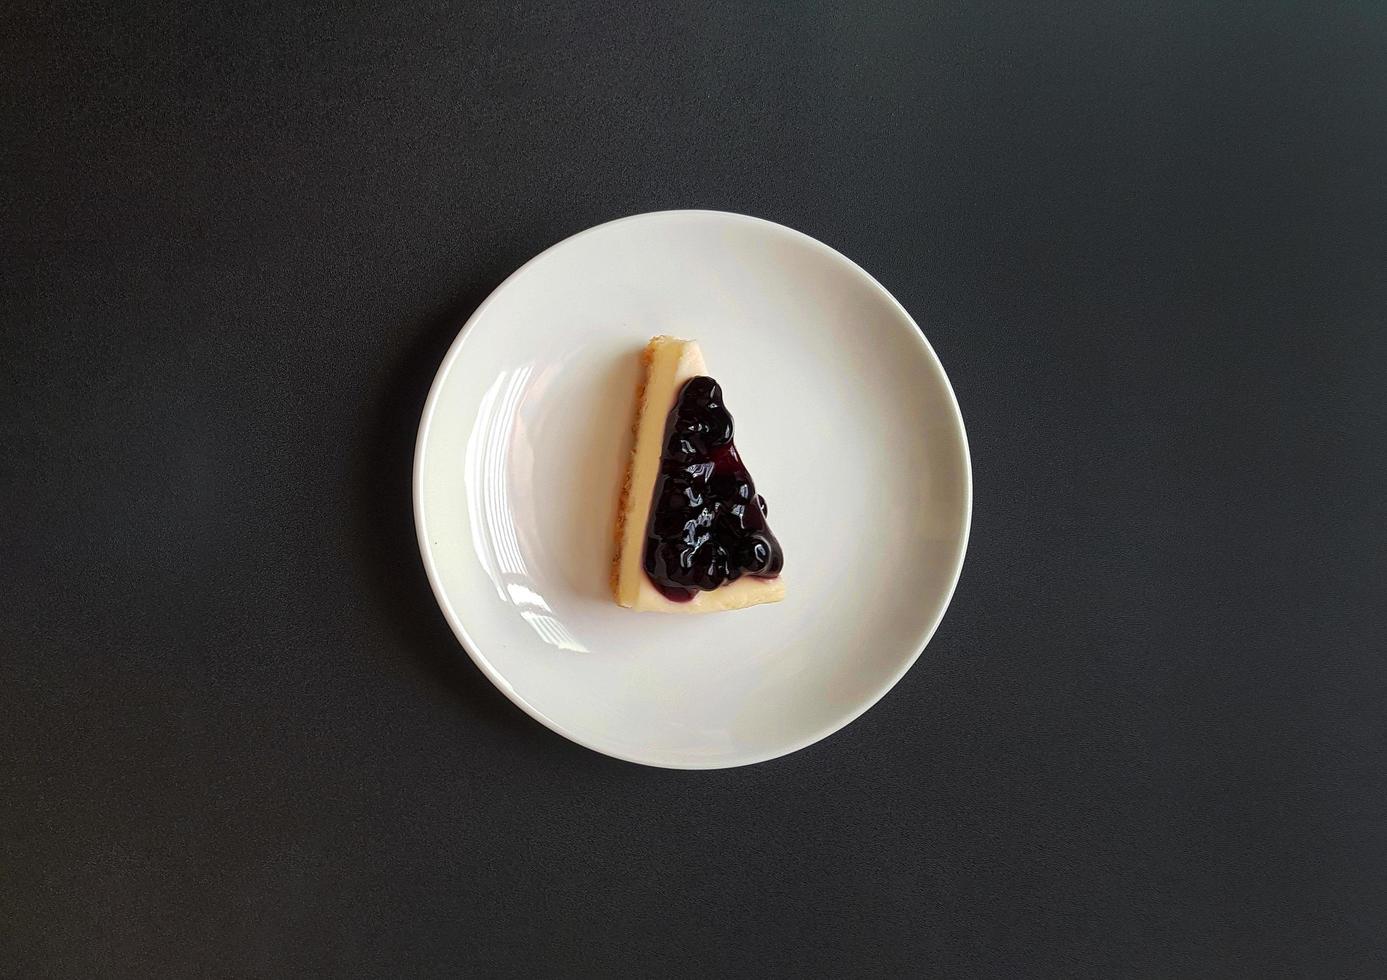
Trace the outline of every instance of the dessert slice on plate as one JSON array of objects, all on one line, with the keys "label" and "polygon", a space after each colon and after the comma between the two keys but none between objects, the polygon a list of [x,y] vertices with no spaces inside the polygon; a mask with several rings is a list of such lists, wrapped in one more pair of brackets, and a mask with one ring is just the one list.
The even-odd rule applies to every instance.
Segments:
[{"label": "dessert slice on plate", "polygon": [[612,584],[617,603],[638,610],[677,613],[700,613],[735,609],[784,599],[782,548],[766,522],[767,509],[738,453],[733,438],[733,420],[723,403],[721,388],[708,374],[697,343],[665,336],[652,338],[642,354],[646,374],[638,398],[634,445],[621,498]]}]

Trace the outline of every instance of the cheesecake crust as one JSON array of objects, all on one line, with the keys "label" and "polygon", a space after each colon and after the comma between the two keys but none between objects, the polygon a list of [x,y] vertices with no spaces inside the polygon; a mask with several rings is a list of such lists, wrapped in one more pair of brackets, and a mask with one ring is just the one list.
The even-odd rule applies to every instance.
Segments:
[{"label": "cheesecake crust", "polygon": [[640,420],[645,411],[647,381],[657,342],[662,338],[651,338],[642,352],[640,377],[636,389],[636,399],[637,410],[631,425],[631,448],[628,458],[618,504],[618,509],[614,533],[614,548],[610,574],[610,588],[614,599],[620,602],[620,566],[629,499],[632,489],[637,437]]}]

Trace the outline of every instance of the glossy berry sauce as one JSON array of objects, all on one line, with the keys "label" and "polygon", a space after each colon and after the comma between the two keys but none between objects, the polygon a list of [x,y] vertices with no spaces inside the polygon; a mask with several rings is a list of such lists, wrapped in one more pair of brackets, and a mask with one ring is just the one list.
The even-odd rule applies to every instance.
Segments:
[{"label": "glossy berry sauce", "polygon": [[738,453],[733,440],[733,420],[723,403],[721,387],[710,377],[700,376],[690,379],[681,390],[668,419],[645,546],[644,567],[651,581],[670,601],[690,601],[698,591],[710,591],[746,575],[763,578],[777,577],[783,566],[783,551],[766,523],[766,507]]}]

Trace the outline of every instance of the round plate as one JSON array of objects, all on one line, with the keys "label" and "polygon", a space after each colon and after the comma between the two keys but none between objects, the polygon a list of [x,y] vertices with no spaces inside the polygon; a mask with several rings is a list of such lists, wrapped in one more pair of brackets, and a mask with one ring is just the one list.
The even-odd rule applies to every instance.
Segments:
[{"label": "round plate", "polygon": [[[674,211],[633,216],[589,229],[548,249],[512,275],[472,315],[442,363],[424,410],[415,456],[414,505],[419,541],[432,588],[452,628],[481,670],[516,704],[550,728],[586,747],[633,762],[675,768],[729,767],[767,760],[809,745],[849,723],[885,694],[914,662],[945,612],[960,573],[970,525],[971,475],[964,425],[944,370],[912,319],[883,287],[843,255],[802,234],[764,220],[720,212]],[[630,447],[642,346],[662,332],[697,340],[736,420],[736,439],[785,551],[788,595],[782,603],[717,614],[678,616],[633,612],[614,605],[609,589],[617,500]]]}]

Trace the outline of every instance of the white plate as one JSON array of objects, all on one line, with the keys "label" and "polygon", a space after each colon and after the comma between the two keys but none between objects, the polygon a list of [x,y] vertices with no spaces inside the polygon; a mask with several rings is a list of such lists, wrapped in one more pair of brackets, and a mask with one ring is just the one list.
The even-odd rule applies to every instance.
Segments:
[{"label": "white plate", "polygon": [[[592,749],[633,762],[675,768],[717,768],[764,761],[809,745],[851,722],[889,690],[913,663],[939,623],[959,577],[971,519],[971,476],[965,431],[952,389],[936,356],[906,311],[870,275],[827,246],[788,228],[746,216],[701,210],[637,215],[589,229],[543,252],[506,280],[474,313],[445,357],[424,409],[415,456],[414,503],[419,541],[432,588],[452,628],[481,670],[522,709],[557,732]],[[641,346],[659,332],[697,339],[736,419],[736,438],[784,549],[788,599],[778,604],[694,617],[634,613],[614,605],[608,590],[617,497],[629,448]]]}]

